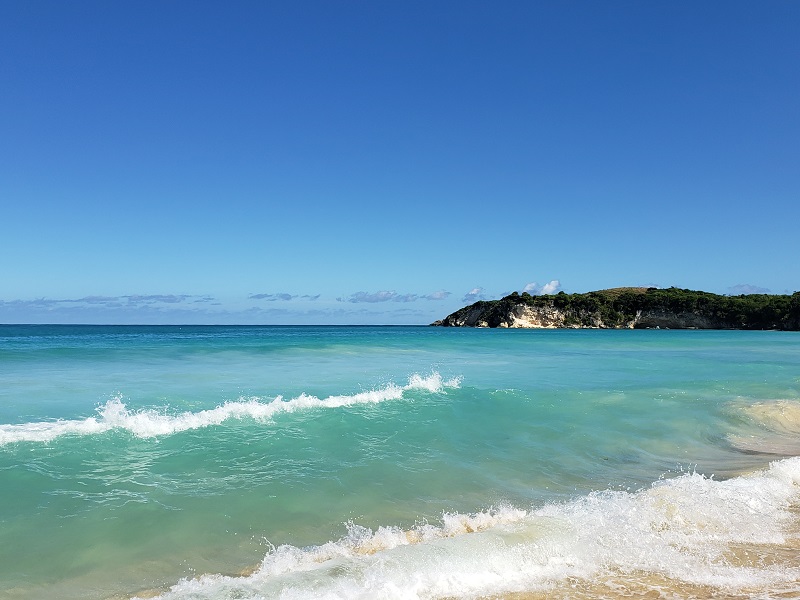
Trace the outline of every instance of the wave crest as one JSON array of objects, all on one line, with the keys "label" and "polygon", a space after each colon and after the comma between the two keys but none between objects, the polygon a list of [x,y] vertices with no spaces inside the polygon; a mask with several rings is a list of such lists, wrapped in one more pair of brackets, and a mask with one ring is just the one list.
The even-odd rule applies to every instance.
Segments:
[{"label": "wave crest", "polygon": [[[181,581],[157,597],[162,600],[210,600],[238,598],[364,598],[406,599],[496,596],[503,593],[538,592],[545,597],[572,597],[574,585],[587,587],[589,598],[595,584],[623,591],[627,585],[639,585],[647,592],[688,589],[753,596],[747,590],[782,589],[799,590],[800,570],[795,561],[799,542],[792,537],[792,508],[800,497],[800,457],[774,462],[768,470],[720,482],[694,473],[658,482],[639,492],[608,491],[592,493],[572,501],[526,511],[507,506],[470,514],[444,514],[439,525],[421,524],[409,529],[387,526],[374,530],[348,523],[346,536],[321,545],[302,548],[289,545],[273,546],[260,565],[247,576],[206,575]],[[788,559],[764,565],[760,558],[784,547],[792,549]]]},{"label": "wave crest", "polygon": [[739,408],[740,413],[753,423],[759,426],[760,433],[755,435],[730,434],[728,438],[733,447],[743,452],[792,456],[800,455],[800,401],[780,399],[757,402]]},{"label": "wave crest", "polygon": [[114,430],[126,430],[138,437],[147,438],[170,435],[184,431],[219,425],[228,420],[249,418],[259,421],[268,421],[277,414],[316,408],[336,408],[401,399],[405,392],[417,390],[439,394],[447,388],[456,388],[460,386],[460,378],[444,380],[438,372],[425,376],[415,374],[410,377],[408,383],[402,386],[392,383],[380,388],[349,395],[334,395],[323,399],[304,393],[287,401],[279,396],[266,403],[257,397],[241,398],[236,401],[229,401],[212,409],[171,415],[151,409],[131,410],[127,408],[121,397],[115,397],[96,409],[99,415],[80,420],[62,420],[58,421],[0,425],[0,446],[16,442],[48,442],[65,435],[95,435]]},{"label": "wave crest", "polygon": [[[792,539],[792,509],[800,496],[800,457],[773,463],[768,470],[720,482],[694,473],[658,482],[639,492],[608,491],[592,493],[572,501],[526,511],[507,506],[471,514],[444,514],[439,525],[421,524],[407,530],[384,526],[373,530],[350,523],[342,539],[304,548],[287,545],[272,548],[257,569],[245,576],[208,575],[182,581],[157,597],[163,600],[215,600],[223,598],[377,598],[394,599],[495,596],[502,593],[539,592],[546,597],[572,597],[574,583],[587,586],[587,597],[594,597],[592,585],[644,586],[643,593],[696,586],[700,590],[750,595],[746,590],[787,589],[798,591],[800,570],[795,561],[797,542]],[[763,565],[759,556],[788,544],[792,551],[788,560]]]}]

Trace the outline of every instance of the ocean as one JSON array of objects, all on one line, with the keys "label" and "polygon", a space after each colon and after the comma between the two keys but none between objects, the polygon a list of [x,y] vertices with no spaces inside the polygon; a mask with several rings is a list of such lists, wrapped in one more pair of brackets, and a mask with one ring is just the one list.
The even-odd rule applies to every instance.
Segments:
[{"label": "ocean", "polygon": [[800,425],[800,333],[765,331],[571,330],[501,330],[418,327],[38,326],[0,325],[0,599],[329,599],[760,598],[800,598]]}]

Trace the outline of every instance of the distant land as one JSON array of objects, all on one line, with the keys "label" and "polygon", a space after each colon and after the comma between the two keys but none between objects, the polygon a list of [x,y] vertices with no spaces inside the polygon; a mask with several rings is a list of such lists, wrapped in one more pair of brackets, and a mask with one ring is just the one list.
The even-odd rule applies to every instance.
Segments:
[{"label": "distant land", "polygon": [[677,288],[623,287],[576,294],[534,295],[515,292],[498,300],[475,302],[430,325],[452,327],[548,328],[599,328],[614,329],[637,328],[780,330],[800,331],[800,292],[789,295],[755,294],[729,296]]}]

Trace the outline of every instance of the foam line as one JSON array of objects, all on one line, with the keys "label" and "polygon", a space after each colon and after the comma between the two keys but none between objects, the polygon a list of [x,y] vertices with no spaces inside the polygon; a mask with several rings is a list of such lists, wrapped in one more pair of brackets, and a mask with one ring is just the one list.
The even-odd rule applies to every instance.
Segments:
[{"label": "foam line", "polygon": [[401,399],[405,392],[417,390],[439,393],[448,388],[454,388],[460,385],[460,379],[444,380],[439,373],[435,372],[427,376],[413,374],[406,385],[401,386],[391,383],[383,387],[350,395],[336,395],[322,399],[305,393],[286,401],[280,395],[267,403],[256,397],[227,402],[212,409],[171,415],[151,409],[129,410],[120,397],[113,398],[97,409],[98,415],[80,420],[66,420],[0,425],[0,446],[16,442],[49,442],[63,435],[95,435],[114,430],[126,430],[139,437],[146,438],[169,435],[184,431],[218,425],[228,420],[249,418],[259,421],[268,421],[277,414],[317,408],[329,409]]},{"label": "foam line", "polygon": [[[623,587],[632,573],[639,582],[656,581],[651,591],[665,591],[657,586],[669,581],[679,589],[684,585],[703,586],[730,595],[748,595],[750,589],[800,590],[800,567],[794,559],[774,564],[762,564],[757,559],[763,549],[791,543],[792,508],[800,499],[800,457],[774,462],[768,470],[721,482],[694,473],[659,481],[639,492],[607,491],[592,493],[569,502],[528,510],[503,507],[470,514],[445,514],[438,525],[421,524],[409,529],[387,526],[374,530],[350,524],[345,537],[306,549],[288,545],[273,547],[253,574],[239,577],[209,575],[181,581],[157,598],[164,600],[210,600],[248,598],[404,599],[493,596],[516,592],[542,592],[570,581],[621,581]],[[730,552],[733,547],[753,548],[754,563],[738,562]]]}]

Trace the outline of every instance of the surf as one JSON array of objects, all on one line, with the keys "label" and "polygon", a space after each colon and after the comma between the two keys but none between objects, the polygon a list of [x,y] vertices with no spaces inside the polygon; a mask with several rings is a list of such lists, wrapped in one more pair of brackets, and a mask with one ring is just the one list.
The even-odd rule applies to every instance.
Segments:
[{"label": "surf", "polygon": [[[659,481],[638,492],[602,490],[565,502],[524,509],[503,505],[474,513],[444,513],[438,523],[421,522],[408,529],[388,525],[372,529],[348,522],[346,535],[315,547],[273,546],[257,567],[245,576],[207,575],[182,581],[155,596],[161,600],[256,598],[268,597],[289,600],[311,597],[333,599],[356,598],[413,599],[499,597],[517,593],[540,594],[544,597],[568,597],[580,588],[590,597],[631,586],[644,592],[693,591],[711,596],[760,594],[773,590],[800,592],[800,579],[797,504],[800,499],[800,456],[771,463],[765,470],[722,481],[693,472]],[[764,563],[763,556],[780,556],[785,559]]]},{"label": "surf", "polygon": [[743,418],[757,427],[759,433],[733,433],[728,436],[728,440],[735,449],[746,453],[781,455],[785,456],[800,455],[800,402],[782,399],[753,402],[741,400],[734,408]]},{"label": "surf", "polygon": [[419,391],[431,393],[440,393],[449,388],[459,388],[460,378],[444,380],[437,371],[428,375],[412,374],[405,385],[391,383],[379,388],[346,395],[334,395],[323,398],[305,394],[286,400],[281,395],[267,401],[260,397],[240,398],[235,401],[229,401],[212,409],[170,415],[167,409],[129,409],[119,394],[96,409],[97,415],[83,419],[63,420],[0,425],[0,446],[22,442],[51,442],[59,437],[71,435],[81,436],[102,434],[111,431],[125,431],[139,438],[151,438],[167,436],[186,431],[222,425],[227,421],[249,419],[261,423],[268,423],[278,414],[317,409],[334,409],[403,399],[410,392]]},{"label": "surf", "polygon": [[[795,336],[763,332],[441,330],[422,328],[219,328],[166,331],[77,328],[74,336],[28,336],[4,363],[0,399],[0,522],[0,596],[76,600],[160,596],[175,600],[283,598],[500,598],[504,600],[644,596],[715,598],[798,596],[800,555],[796,460],[766,450],[788,450],[796,436],[798,341]],[[737,435],[757,442],[750,450],[732,443]]]}]

